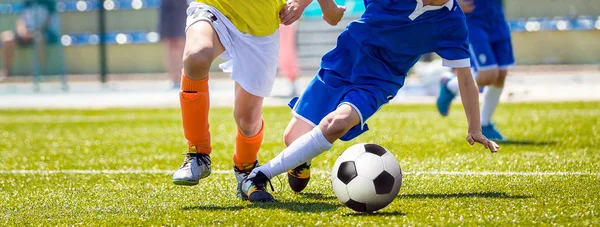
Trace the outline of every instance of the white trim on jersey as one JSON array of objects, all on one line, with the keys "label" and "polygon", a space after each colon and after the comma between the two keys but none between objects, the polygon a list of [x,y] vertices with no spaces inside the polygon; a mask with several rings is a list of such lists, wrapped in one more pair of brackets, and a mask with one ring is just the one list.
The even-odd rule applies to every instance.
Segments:
[{"label": "white trim on jersey", "polygon": [[470,59],[468,58],[464,58],[466,59],[450,60],[446,59],[442,59],[442,65],[446,67],[455,68],[470,67]]},{"label": "white trim on jersey", "polygon": [[416,0],[417,4],[415,10],[409,16],[409,20],[414,20],[425,12],[433,10],[438,10],[444,7],[446,7],[451,11],[454,6],[454,0],[450,0],[443,5],[441,6],[433,6],[431,5],[423,6],[423,0]]}]

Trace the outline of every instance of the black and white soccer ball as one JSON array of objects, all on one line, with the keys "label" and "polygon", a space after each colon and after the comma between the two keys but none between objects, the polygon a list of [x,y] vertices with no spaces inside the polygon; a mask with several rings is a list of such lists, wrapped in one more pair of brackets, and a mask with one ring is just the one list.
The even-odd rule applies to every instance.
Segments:
[{"label": "black and white soccer ball", "polygon": [[354,145],[345,150],[336,161],[332,170],[331,180],[334,193],[341,203],[356,211],[363,212],[373,212],[383,208],[393,201],[400,189],[402,181],[402,175],[400,166],[393,154],[377,144],[367,144],[363,143]]}]

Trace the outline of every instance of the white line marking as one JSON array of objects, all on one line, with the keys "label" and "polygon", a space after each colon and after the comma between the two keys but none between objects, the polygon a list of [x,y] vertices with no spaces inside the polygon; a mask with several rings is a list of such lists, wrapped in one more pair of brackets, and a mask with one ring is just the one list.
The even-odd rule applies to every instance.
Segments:
[{"label": "white line marking", "polygon": [[[492,176],[496,175],[503,176],[569,176],[573,175],[586,176],[600,176],[600,173],[588,172],[518,172],[510,171],[506,172],[486,171],[466,171],[462,172],[456,171],[409,171],[407,172],[403,172],[404,175],[445,175],[468,176]],[[14,175],[23,174],[87,174],[91,175],[98,174],[170,174],[174,173],[174,170],[0,170],[0,174],[16,174]],[[230,170],[213,170],[212,174],[229,174],[233,172]],[[321,170],[313,170],[312,174],[322,175],[329,174],[329,171]]]}]

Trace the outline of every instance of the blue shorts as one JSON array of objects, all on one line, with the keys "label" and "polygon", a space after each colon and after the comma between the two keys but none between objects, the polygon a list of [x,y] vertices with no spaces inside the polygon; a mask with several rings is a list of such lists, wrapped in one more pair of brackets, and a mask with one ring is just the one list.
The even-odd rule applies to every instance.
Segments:
[{"label": "blue shorts", "polygon": [[469,37],[471,60],[471,64],[475,71],[483,71],[496,68],[505,69],[515,64],[515,62],[510,35],[506,35],[508,29],[502,20],[494,25],[487,26],[479,25],[476,23],[469,23]]},{"label": "blue shorts", "polygon": [[[393,97],[375,85],[355,84],[340,81],[336,79],[339,75],[333,71],[325,69],[321,69],[308,86],[301,97],[292,99],[288,105],[292,108],[293,115],[298,118],[316,127],[323,118],[333,111],[339,106],[343,104],[347,104],[351,106],[358,112],[361,122],[360,124],[353,127],[343,136],[340,139],[344,141],[348,141],[358,136],[368,130],[368,126],[365,122],[369,118],[383,105],[388,103]],[[335,84],[335,87],[330,85]]]}]

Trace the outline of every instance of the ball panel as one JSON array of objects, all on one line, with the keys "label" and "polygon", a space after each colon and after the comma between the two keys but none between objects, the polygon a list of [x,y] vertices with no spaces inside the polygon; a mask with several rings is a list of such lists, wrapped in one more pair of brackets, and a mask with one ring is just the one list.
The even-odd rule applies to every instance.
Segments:
[{"label": "ball panel", "polygon": [[332,180],[332,185],[334,193],[341,203],[345,203],[350,200],[347,189],[346,184],[344,183],[340,180],[336,178]]},{"label": "ball panel", "polygon": [[375,188],[377,194],[387,194],[391,192],[392,191],[395,184],[395,178],[387,172],[384,171],[375,178],[373,182],[374,182]]},{"label": "ball panel", "polygon": [[338,160],[345,161],[354,161],[358,157],[365,152],[364,145],[365,144],[356,144],[346,149],[338,158]]},{"label": "ball panel", "polygon": [[381,157],[383,162],[384,170],[389,173],[393,176],[395,177],[400,176],[402,175],[399,163],[391,152],[389,152],[387,153]]},{"label": "ball panel", "polygon": [[396,195],[392,194],[387,194],[383,195],[376,195],[367,205],[367,211],[369,212],[373,212],[381,209],[387,206],[388,205],[395,199]]},{"label": "ball panel", "polygon": [[341,180],[343,183],[347,184],[351,182],[354,178],[358,176],[356,169],[356,167],[354,161],[348,161],[341,163],[339,168],[337,171],[337,178]]},{"label": "ball panel", "polygon": [[360,212],[368,212],[367,209],[367,205],[363,203],[352,200],[350,200],[346,202],[345,205],[352,209],[352,210]]},{"label": "ball panel", "polygon": [[376,195],[375,188],[373,180],[359,176],[358,176],[352,180],[346,187],[347,187],[348,194],[351,199],[358,202],[367,203]]},{"label": "ball panel", "polygon": [[376,155],[378,156],[382,156],[387,153],[389,152],[384,148],[379,145],[375,144],[365,144],[364,146],[365,152],[371,153]]},{"label": "ball panel", "polygon": [[383,162],[379,156],[369,153],[364,153],[355,160],[356,170],[359,176],[364,177],[371,179],[375,179],[378,175],[382,173],[384,170]]},{"label": "ball panel", "polygon": [[401,190],[402,180],[403,180],[402,175],[398,175],[400,176],[395,177],[395,180],[394,185],[391,192],[388,194],[391,194],[398,195],[400,188]]}]

